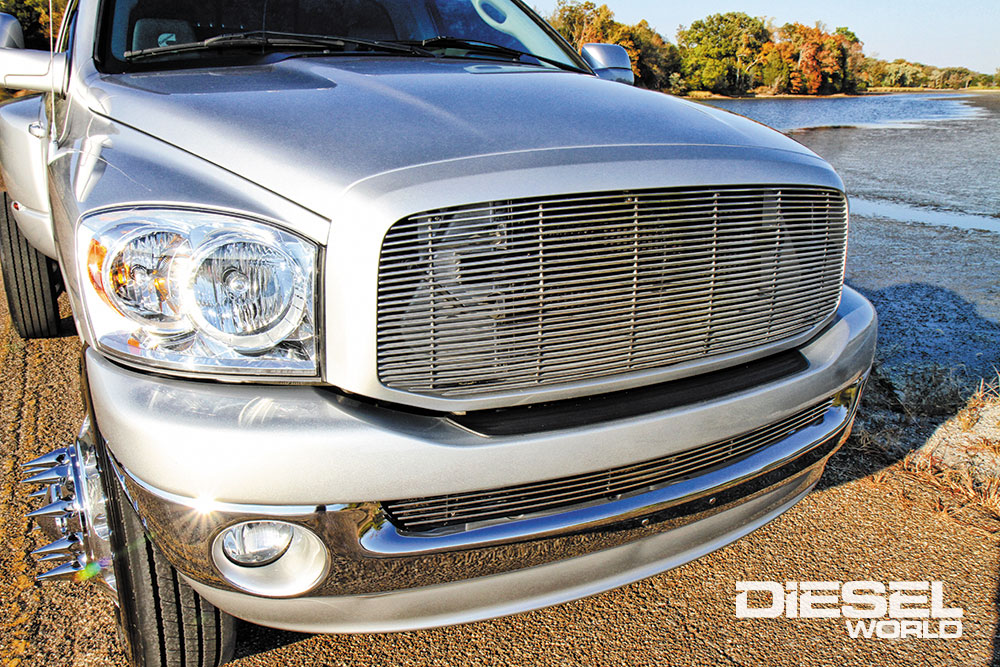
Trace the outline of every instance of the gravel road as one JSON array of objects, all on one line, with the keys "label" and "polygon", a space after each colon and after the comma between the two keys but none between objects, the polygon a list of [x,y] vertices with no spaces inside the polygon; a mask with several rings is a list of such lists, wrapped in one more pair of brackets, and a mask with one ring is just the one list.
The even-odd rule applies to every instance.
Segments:
[{"label": "gravel road", "polygon": [[[852,231],[848,279],[872,298],[884,313],[879,381],[868,396],[859,428],[869,437],[855,437],[833,461],[819,489],[778,520],[732,545],[676,570],[593,598],[515,617],[438,630],[389,635],[307,636],[243,626],[238,667],[293,665],[767,665],[999,665],[1000,521],[971,512],[952,514],[939,491],[900,471],[897,461],[951,415],[979,370],[997,362],[999,236],[857,218]],[[27,553],[43,543],[23,515],[33,507],[28,488],[18,484],[18,465],[72,438],[82,419],[77,376],[79,345],[74,338],[24,343],[10,329],[4,306],[0,306],[0,634],[0,667],[123,666],[114,626],[114,607],[92,587],[63,583],[40,585],[32,580],[38,569]],[[842,619],[735,619],[733,599],[737,580],[780,581],[943,581],[946,605],[964,608],[963,635],[958,639],[851,639]],[[897,410],[940,355],[960,367],[944,369],[957,379],[947,408],[900,415]],[[922,302],[951,304],[917,329],[903,302],[919,308]],[[892,420],[906,436],[891,443],[879,441],[874,422]]]}]

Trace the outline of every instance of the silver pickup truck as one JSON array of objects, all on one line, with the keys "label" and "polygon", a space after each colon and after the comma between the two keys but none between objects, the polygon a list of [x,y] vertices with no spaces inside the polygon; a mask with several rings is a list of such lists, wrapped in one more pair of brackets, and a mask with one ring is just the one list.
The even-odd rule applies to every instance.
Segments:
[{"label": "silver pickup truck", "polygon": [[87,412],[78,439],[29,464],[27,482],[39,484],[40,508],[31,514],[55,541],[35,552],[48,565],[40,580],[95,580],[114,595],[129,659],[136,665],[216,665],[233,655],[235,619],[304,632],[386,632],[468,622],[535,609],[597,593],[675,567],[731,542],[778,516],[807,494],[849,432],[876,341],[876,315],[868,302],[843,284],[849,214],[842,182],[828,164],[795,141],[746,119],[633,86],[630,59],[621,47],[588,44],[579,54],[520,0],[81,0],[70,3],[52,53],[26,50],[16,19],[0,16],[0,86],[42,92],[0,107],[2,269],[13,325],[24,338],[61,335],[59,296],[64,291],[83,345],[82,384]]}]

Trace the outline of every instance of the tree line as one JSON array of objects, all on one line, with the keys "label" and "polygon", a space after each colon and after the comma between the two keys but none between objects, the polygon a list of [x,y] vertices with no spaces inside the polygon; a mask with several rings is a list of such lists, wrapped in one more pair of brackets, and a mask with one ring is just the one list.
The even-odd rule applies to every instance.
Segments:
[{"label": "tree line", "polygon": [[630,55],[638,84],[647,88],[682,94],[692,91],[706,91],[729,95],[745,95],[751,92],[777,94],[815,94],[858,93],[874,87],[912,88],[916,87],[961,88],[972,86],[1000,86],[1000,69],[992,76],[962,68],[941,68],[899,60],[890,62],[864,55],[862,41],[846,26],[830,31],[820,23],[812,27],[793,22],[777,27],[741,12],[714,14],[679,29],[676,46],[654,30],[645,20],[630,26],[618,22],[607,5],[598,5],[588,0],[561,0],[548,20],[577,50],[589,41],[621,44]]}]

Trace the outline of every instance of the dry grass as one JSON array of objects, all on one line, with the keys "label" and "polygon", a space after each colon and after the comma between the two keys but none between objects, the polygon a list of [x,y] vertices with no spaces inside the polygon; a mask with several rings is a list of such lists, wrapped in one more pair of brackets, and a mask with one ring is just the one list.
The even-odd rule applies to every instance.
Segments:
[{"label": "dry grass", "polygon": [[[969,523],[969,516],[976,513],[989,519],[989,527],[984,526],[982,521],[973,521],[974,524],[991,532],[1000,532],[1000,477],[971,467],[949,463],[925,451],[913,451],[906,455],[898,465],[899,470],[908,477],[929,485],[942,493],[938,498],[939,510],[965,523]],[[969,453],[985,453],[1000,458],[1000,439],[997,435],[999,424],[980,424],[985,415],[995,415],[1000,402],[1000,373],[997,378],[989,383],[982,381],[978,389],[952,420],[965,440],[963,444]]]},{"label": "dry grass", "polygon": [[1000,457],[1000,438],[994,438],[979,436],[973,442],[972,447],[981,451],[987,452],[995,456]]},{"label": "dry grass", "polygon": [[[901,471],[906,475],[916,480],[929,485],[946,494],[938,498],[938,509],[955,518],[969,511],[981,511],[995,521],[1000,521],[1000,478],[988,477],[977,480],[969,470],[958,470],[942,466],[939,461],[933,457],[915,452],[907,456],[900,464]],[[1000,532],[1000,525],[995,525],[988,532]]]},{"label": "dry grass", "polygon": [[885,487],[890,480],[891,476],[890,470],[885,468],[880,470],[879,470],[865,478],[870,485],[877,487]]},{"label": "dry grass", "polygon": [[969,400],[967,404],[956,416],[956,422],[963,431],[970,431],[978,424],[984,409],[1000,400],[1000,371],[997,377],[993,382],[987,384],[985,380],[981,380],[978,389]]}]

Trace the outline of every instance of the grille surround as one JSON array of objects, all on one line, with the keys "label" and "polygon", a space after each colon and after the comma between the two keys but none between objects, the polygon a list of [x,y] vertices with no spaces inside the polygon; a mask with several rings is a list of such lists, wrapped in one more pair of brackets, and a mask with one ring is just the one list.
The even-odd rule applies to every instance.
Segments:
[{"label": "grille surround", "polygon": [[829,318],[839,302],[846,253],[847,203],[843,193],[833,188],[771,185],[686,188],[583,194],[476,204],[415,214],[395,223],[384,237],[380,255],[377,316],[377,366],[380,383],[393,390],[442,398],[476,398],[502,392],[528,391],[583,381],[611,381],[623,375],[667,369],[680,364],[770,348],[808,332]]},{"label": "grille surround", "polygon": [[492,523],[525,519],[651,492],[677,482],[728,466],[761,451],[810,426],[821,422],[836,404],[835,396],[783,419],[731,438],[699,446],[644,462],[602,471],[495,489],[404,500],[384,501],[380,504],[388,519],[401,531],[419,533],[461,530]]}]

